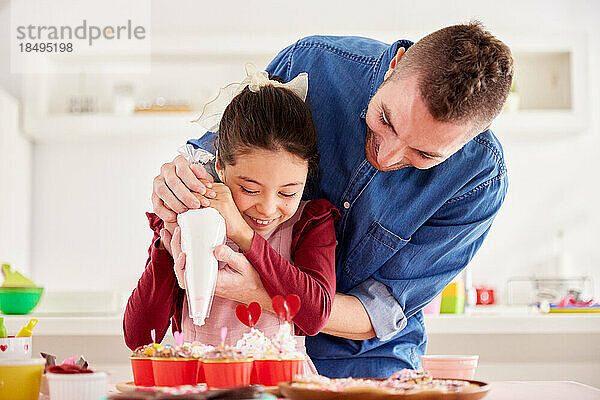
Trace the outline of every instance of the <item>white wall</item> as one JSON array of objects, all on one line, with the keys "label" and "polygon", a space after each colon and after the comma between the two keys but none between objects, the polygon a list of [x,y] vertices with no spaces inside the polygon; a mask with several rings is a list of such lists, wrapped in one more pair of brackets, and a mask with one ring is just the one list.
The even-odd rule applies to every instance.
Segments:
[{"label": "white wall", "polygon": [[23,273],[30,274],[31,240],[31,183],[32,159],[31,144],[19,133],[18,103],[15,98],[0,88],[0,262],[12,264],[14,268],[19,268]]},{"label": "white wall", "polygon": [[[171,158],[182,139],[147,138],[140,141],[123,139],[83,140],[77,143],[35,144],[34,149],[34,179],[32,264],[35,278],[50,288],[67,288],[78,287],[127,289],[132,287],[142,269],[150,233],[147,228],[143,212],[150,209],[151,182],[161,163]],[[495,285],[501,298],[506,279],[516,275],[526,275],[548,269],[553,236],[558,229],[566,229],[568,245],[574,259],[573,273],[591,273],[599,283],[600,275],[595,271],[600,259],[600,248],[594,245],[599,237],[596,227],[600,221],[595,201],[598,197],[596,153],[600,140],[598,129],[599,89],[598,73],[590,75],[591,115],[590,131],[572,138],[528,141],[513,139],[510,132],[497,132],[503,139],[511,180],[510,193],[490,235],[473,263],[474,282]],[[380,31],[397,31],[400,39],[404,32],[429,32],[442,26],[477,18],[500,36],[543,29],[553,32],[589,32],[589,71],[598,71],[600,35],[592,16],[600,15],[598,3],[593,1],[533,1],[485,2],[475,1],[453,2],[394,2],[374,1],[366,8],[363,2],[325,3],[303,3],[306,12],[296,12],[297,5],[277,2],[264,6],[262,13],[251,15],[254,6],[239,1],[239,11],[232,12],[231,3],[206,5],[190,1],[172,7],[170,2],[153,2],[153,35],[200,35],[207,32],[250,32],[254,30],[278,32],[323,33],[360,33]],[[317,13],[307,11],[317,8]]]}]

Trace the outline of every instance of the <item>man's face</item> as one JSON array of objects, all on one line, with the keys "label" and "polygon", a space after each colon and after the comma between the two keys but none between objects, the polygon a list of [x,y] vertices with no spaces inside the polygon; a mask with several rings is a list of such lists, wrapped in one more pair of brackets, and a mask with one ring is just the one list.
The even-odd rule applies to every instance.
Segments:
[{"label": "man's face", "polygon": [[410,166],[420,169],[428,169],[444,161],[461,148],[469,140],[472,127],[466,124],[460,125],[447,122],[441,122],[434,120],[420,94],[418,88],[418,81],[416,77],[403,77],[396,79],[388,79],[378,90],[370,102],[366,116],[367,132],[365,144],[365,151],[367,159],[376,169],[383,171],[391,171]]}]

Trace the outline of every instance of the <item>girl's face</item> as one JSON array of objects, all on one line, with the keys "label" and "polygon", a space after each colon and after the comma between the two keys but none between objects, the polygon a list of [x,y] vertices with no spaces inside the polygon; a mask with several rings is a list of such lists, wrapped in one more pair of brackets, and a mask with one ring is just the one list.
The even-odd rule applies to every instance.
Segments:
[{"label": "girl's face", "polygon": [[217,171],[222,181],[229,187],[234,201],[241,214],[250,227],[263,236],[271,232],[279,225],[293,216],[298,208],[306,182],[308,170],[308,162],[297,156],[283,150],[279,151],[273,151],[258,149],[245,154],[236,156],[236,165],[225,165],[223,169],[217,165]]}]

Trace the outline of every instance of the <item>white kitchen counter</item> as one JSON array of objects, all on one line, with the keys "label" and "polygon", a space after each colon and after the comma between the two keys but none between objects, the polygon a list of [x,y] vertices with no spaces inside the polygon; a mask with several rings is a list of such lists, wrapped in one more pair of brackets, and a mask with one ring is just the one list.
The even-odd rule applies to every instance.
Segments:
[{"label": "white kitchen counter", "polygon": [[83,317],[85,316],[52,316],[36,315],[35,313],[27,316],[20,316],[4,315],[4,322],[9,335],[14,335],[21,327],[25,325],[30,318],[35,318],[39,321],[33,332],[34,336],[79,336],[83,335],[104,336],[122,336],[123,332],[122,323],[123,319],[122,315]]},{"label": "white kitchen counter", "polygon": [[518,308],[513,310],[507,306],[487,309],[477,309],[470,315],[457,314],[425,315],[425,323],[428,334],[530,334],[541,333],[545,334],[600,333],[600,313],[542,314],[537,311]]},{"label": "white kitchen counter", "polygon": [[[477,309],[470,315],[454,315],[450,314],[436,315],[425,315],[425,322],[428,334],[533,334],[537,333],[552,334],[600,334],[600,314],[543,314],[522,308],[496,307],[487,309]],[[79,316],[52,316],[32,314],[28,316],[4,316],[8,332],[14,334],[31,318],[37,318],[39,322],[33,333],[38,336],[72,336],[83,335],[106,336],[122,336],[122,315],[96,316],[87,317]]]}]

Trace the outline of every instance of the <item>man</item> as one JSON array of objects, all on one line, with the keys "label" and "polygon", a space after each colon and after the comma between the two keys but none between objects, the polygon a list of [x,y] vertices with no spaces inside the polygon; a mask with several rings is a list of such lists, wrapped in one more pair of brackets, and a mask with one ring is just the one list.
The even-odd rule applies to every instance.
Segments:
[{"label": "man", "polygon": [[[508,183],[501,145],[488,127],[499,113],[511,86],[513,71],[511,52],[508,47],[483,29],[479,23],[444,27],[413,44],[405,39],[389,45],[369,39],[353,37],[308,37],[283,50],[268,66],[267,71],[287,81],[302,72],[307,72],[310,80],[308,99],[319,135],[320,175],[310,196],[329,199],[342,213],[336,229],[338,244],[336,254],[337,290],[329,323],[321,334],[306,339],[307,350],[320,373],[332,377],[385,377],[402,368],[418,368],[427,340],[421,309],[437,295],[468,263],[482,243],[505,197]],[[154,182],[153,206],[172,232],[177,214],[201,205],[189,190],[204,194],[203,202],[207,205],[213,192],[197,178],[210,179],[206,171],[179,158],[164,165]],[[243,255],[221,257],[240,271],[235,284],[243,285],[244,268]],[[208,134],[189,143],[207,148],[215,134]],[[161,240],[170,250],[171,234],[164,229]],[[180,248],[173,248],[171,253],[179,256]]]}]

